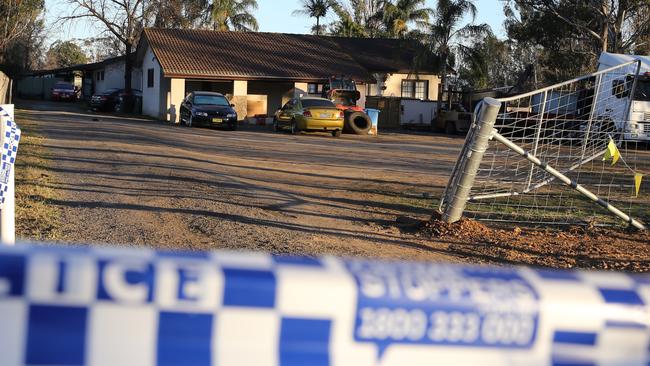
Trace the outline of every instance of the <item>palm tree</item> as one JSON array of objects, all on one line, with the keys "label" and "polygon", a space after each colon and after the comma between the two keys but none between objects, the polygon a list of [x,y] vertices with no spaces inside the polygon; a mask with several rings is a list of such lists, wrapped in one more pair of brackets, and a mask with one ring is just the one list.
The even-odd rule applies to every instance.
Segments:
[{"label": "palm tree", "polygon": [[320,23],[321,18],[325,17],[334,4],[334,0],[301,0],[301,9],[295,10],[293,13],[294,16],[306,16],[316,18],[316,25],[311,29],[316,35],[320,35],[323,27]]},{"label": "palm tree", "polygon": [[330,24],[331,34],[348,37],[368,37],[373,38],[381,35],[382,25],[382,10],[385,0],[338,0],[332,2],[332,9],[339,19]]},{"label": "palm tree", "polygon": [[[444,91],[446,87],[448,67],[450,60],[454,59],[456,53],[462,53],[465,49],[459,40],[480,36],[491,32],[490,27],[486,24],[482,24],[478,25],[474,24],[477,12],[477,10],[472,0],[438,0],[435,15],[428,34],[430,48],[433,53],[438,55],[442,89]],[[471,16],[473,22],[461,26],[462,21],[466,15]],[[438,95],[438,108],[442,107],[443,98],[442,91]]]},{"label": "palm tree", "polygon": [[258,23],[252,12],[258,8],[257,0],[214,0],[209,9],[214,29],[222,31],[258,31]]},{"label": "palm tree", "polygon": [[390,37],[399,38],[405,38],[409,30],[409,25],[414,23],[417,26],[421,28],[426,26],[433,10],[425,6],[425,0],[398,0],[395,2],[386,0],[384,3],[383,9],[381,10],[384,24],[387,33]]},{"label": "palm tree", "polygon": [[[343,4],[336,2],[338,3],[333,3],[332,8],[334,12],[338,17],[338,19],[330,25],[332,35],[347,37],[367,37],[367,29],[364,28],[365,24],[361,18],[360,20],[360,14],[359,9],[355,7],[351,9],[346,8]],[[357,4],[353,4],[354,7]]]}]

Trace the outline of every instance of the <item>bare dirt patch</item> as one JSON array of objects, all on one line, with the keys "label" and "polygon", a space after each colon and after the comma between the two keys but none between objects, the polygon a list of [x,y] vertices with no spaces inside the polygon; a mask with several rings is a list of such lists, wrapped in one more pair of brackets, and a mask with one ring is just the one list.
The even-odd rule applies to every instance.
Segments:
[{"label": "bare dirt patch", "polygon": [[469,219],[463,219],[450,225],[434,216],[431,220],[419,223],[417,235],[437,240],[445,238],[458,239],[458,243],[450,244],[448,250],[464,257],[468,260],[483,263],[510,263],[559,268],[580,268],[644,272],[650,271],[650,232],[629,231],[603,228],[571,227],[565,229],[551,228],[542,229],[514,227],[510,229],[491,228],[479,222]]},{"label": "bare dirt patch", "polygon": [[435,209],[462,144],[462,139],[430,134],[383,132],[375,138],[344,135],[339,139],[323,134],[278,134],[262,128],[246,128],[236,131],[184,128],[154,121],[88,113],[65,104],[31,103],[18,112],[21,126],[33,124],[46,139],[38,141],[42,148],[19,149],[18,162],[28,164],[28,175],[18,179],[19,199],[33,206],[32,216],[20,214],[20,236],[24,239],[55,239],[64,242],[140,246],[179,250],[248,250],[300,255],[330,255],[472,263],[521,264],[565,268],[571,267],[650,271],[649,235],[599,229],[558,231],[554,229],[493,228],[465,219],[451,228],[434,221],[423,224]]}]

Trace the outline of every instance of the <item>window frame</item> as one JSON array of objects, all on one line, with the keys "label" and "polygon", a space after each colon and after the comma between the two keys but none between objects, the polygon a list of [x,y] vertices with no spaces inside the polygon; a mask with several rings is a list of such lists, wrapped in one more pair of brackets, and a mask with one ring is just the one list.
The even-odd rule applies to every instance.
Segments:
[{"label": "window frame", "polygon": [[147,71],[147,88],[154,88],[154,76],[155,72],[154,68],[148,68]]},{"label": "window frame", "polygon": [[[428,100],[429,92],[429,80],[407,79],[402,79],[401,84],[401,94],[402,98],[410,98],[424,100]],[[406,97],[404,92],[407,85],[408,85],[409,89],[411,95]],[[419,93],[418,89],[418,85],[423,85],[422,89]],[[421,95],[421,97],[418,96]]]}]

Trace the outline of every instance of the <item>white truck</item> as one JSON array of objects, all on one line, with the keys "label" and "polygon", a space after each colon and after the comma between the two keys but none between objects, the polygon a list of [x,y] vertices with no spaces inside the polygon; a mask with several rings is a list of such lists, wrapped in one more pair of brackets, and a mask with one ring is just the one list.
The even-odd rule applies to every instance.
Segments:
[{"label": "white truck", "polygon": [[[604,52],[600,54],[598,69],[600,71],[632,61],[639,60],[642,64],[636,81],[635,92],[631,99],[631,105],[629,109],[628,115],[621,120],[615,120],[617,129],[622,132],[622,137],[624,140],[645,141],[650,141],[650,56],[632,55],[616,54]],[[635,74],[629,74],[613,80],[612,81],[610,99],[612,95],[620,97],[622,88],[629,90],[635,80]],[[602,111],[598,110],[598,114],[606,115],[608,111]]]}]

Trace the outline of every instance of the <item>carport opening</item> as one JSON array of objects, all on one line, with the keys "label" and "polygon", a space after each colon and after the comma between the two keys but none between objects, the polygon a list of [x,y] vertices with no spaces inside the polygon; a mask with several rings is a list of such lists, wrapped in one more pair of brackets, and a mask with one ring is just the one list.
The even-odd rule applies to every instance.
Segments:
[{"label": "carport opening", "polygon": [[363,117],[356,117],[353,121],[354,124],[360,129],[365,129],[370,127],[367,119]]}]

